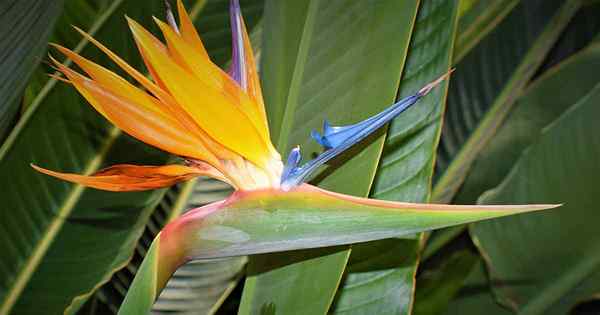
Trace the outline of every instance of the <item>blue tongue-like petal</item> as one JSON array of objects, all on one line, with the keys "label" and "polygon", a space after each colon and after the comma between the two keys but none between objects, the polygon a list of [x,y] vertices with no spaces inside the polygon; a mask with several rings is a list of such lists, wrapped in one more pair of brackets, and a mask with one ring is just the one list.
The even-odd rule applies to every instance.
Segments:
[{"label": "blue tongue-like petal", "polygon": [[399,101],[378,114],[360,122],[352,125],[342,126],[332,126],[325,120],[322,134],[314,130],[311,133],[311,137],[325,149],[325,151],[312,160],[299,167],[298,165],[301,159],[299,147],[294,148],[290,153],[288,160],[281,178],[281,187],[285,190],[289,189],[305,181],[311,173],[315,171],[318,167],[325,163],[362,140],[386,124],[415,103],[448,76],[452,72],[450,71],[434,81],[428,84],[415,93]]}]

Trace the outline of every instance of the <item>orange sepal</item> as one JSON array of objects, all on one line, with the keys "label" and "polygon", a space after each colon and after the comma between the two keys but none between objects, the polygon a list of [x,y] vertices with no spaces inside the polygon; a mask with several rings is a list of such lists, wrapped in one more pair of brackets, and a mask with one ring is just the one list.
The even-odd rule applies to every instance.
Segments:
[{"label": "orange sepal", "polygon": [[143,166],[124,164],[115,165],[101,170],[89,176],[70,173],[62,173],[49,170],[30,164],[34,169],[42,173],[67,181],[102,190],[115,191],[140,191],[161,188],[170,186],[178,182],[187,180],[199,176],[208,176],[222,180],[224,177],[219,171],[205,164],[200,167],[191,167],[180,165],[150,166]]},{"label": "orange sepal", "polygon": [[180,26],[181,37],[201,55],[204,57],[208,58],[208,55],[204,46],[181,0],[178,0],[177,3],[178,13],[180,22]]}]

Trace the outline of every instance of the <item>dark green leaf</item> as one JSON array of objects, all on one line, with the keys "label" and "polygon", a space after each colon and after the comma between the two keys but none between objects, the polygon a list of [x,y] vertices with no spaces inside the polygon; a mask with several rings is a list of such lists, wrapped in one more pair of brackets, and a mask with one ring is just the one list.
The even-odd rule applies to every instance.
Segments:
[{"label": "dark green leaf", "polygon": [[502,0],[498,1],[476,1],[461,13],[458,26],[453,62],[456,64],[490,32],[494,29],[519,2],[521,0]]},{"label": "dark green leaf", "polygon": [[523,150],[538,138],[543,128],[549,124],[571,107],[576,99],[590,91],[600,79],[600,44],[592,44],[592,45],[552,68],[544,75],[534,82],[517,102],[516,107],[511,113],[490,144],[481,152],[459,193],[456,197],[457,202],[475,202],[483,192],[498,185],[508,173],[521,154]]},{"label": "dark green leaf", "polygon": [[476,314],[499,315],[509,315],[513,313],[499,305],[496,301],[491,291],[484,263],[482,259],[478,259],[465,281],[463,286],[455,297],[448,305],[446,309],[439,314],[450,315]]},{"label": "dark green leaf", "polygon": [[526,202],[543,201],[561,202],[565,205],[559,209],[536,215],[525,215],[473,225],[471,232],[482,253],[489,258],[489,271],[497,293],[504,304],[519,310],[519,314],[564,314],[578,301],[600,290],[598,279],[600,262],[600,253],[597,223],[600,218],[596,197],[595,181],[600,175],[600,138],[594,136],[600,111],[600,84],[592,90],[559,118],[544,129],[538,139],[524,153],[502,183],[481,198],[481,203]]},{"label": "dark green leaf", "polygon": [[443,312],[451,300],[463,286],[465,281],[479,260],[476,255],[467,250],[463,250],[455,253],[442,263],[442,265],[433,270],[428,270],[421,273],[418,279],[415,296],[415,303],[413,315],[430,315],[439,314]]},{"label": "dark green leaf", "polygon": [[[147,220],[163,192],[131,193],[115,194],[86,189],[36,173],[29,166],[30,162],[52,169],[83,173],[90,173],[105,165],[119,162],[161,164],[167,160],[167,156],[123,135],[92,110],[72,87],[54,80],[49,81],[25,113],[23,118],[0,149],[0,173],[19,175],[0,179],[1,186],[9,188],[2,193],[4,207],[11,210],[0,212],[0,225],[4,231],[0,243],[0,248],[5,252],[0,280],[0,314],[4,314],[12,308],[15,314],[39,314],[41,304],[45,313],[53,314],[74,312],[103,283],[117,270],[123,267],[130,258]],[[152,16],[164,16],[164,4],[160,1],[128,1],[118,0],[112,2],[90,29],[94,36],[139,70],[144,68],[133,39],[125,35],[114,36],[127,33],[126,14],[154,31]],[[116,68],[101,52],[83,41],[78,45],[83,55],[103,65]],[[221,27],[228,24],[227,1],[221,1],[212,7]],[[218,31],[216,26],[209,31],[219,35],[221,42],[230,42],[229,31]],[[207,50],[218,48],[216,35],[212,41],[207,41]]]},{"label": "dark green leaf", "polygon": [[444,202],[450,201],[462,183],[473,161],[482,148],[486,145],[511,109],[516,99],[542,63],[544,58],[579,7],[581,2],[575,0],[533,0],[520,2],[505,19],[456,65],[457,69],[451,80],[448,105],[436,167],[437,173],[441,176],[434,187],[433,200]]},{"label": "dark green leaf", "polygon": [[0,143],[5,137],[14,123],[20,107],[20,99],[27,84],[27,80],[41,61],[47,46],[47,42],[56,20],[60,14],[63,0],[50,1],[42,0],[3,0],[0,4],[0,24],[2,28],[0,36]]}]

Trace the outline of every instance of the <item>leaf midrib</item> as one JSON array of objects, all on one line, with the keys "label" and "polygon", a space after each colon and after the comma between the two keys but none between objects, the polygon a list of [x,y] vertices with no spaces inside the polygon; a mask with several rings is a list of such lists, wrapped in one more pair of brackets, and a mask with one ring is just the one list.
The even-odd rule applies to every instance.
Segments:
[{"label": "leaf midrib", "polygon": [[286,149],[288,144],[289,136],[291,132],[291,128],[294,122],[294,114],[299,102],[299,98],[300,88],[303,81],[304,71],[308,55],[308,52],[313,33],[312,31],[315,24],[316,13],[319,6],[320,0],[314,0],[309,3],[304,24],[303,23],[302,33],[299,45],[291,81],[290,82],[289,92],[287,96],[281,125],[278,140],[275,147],[281,152]]}]

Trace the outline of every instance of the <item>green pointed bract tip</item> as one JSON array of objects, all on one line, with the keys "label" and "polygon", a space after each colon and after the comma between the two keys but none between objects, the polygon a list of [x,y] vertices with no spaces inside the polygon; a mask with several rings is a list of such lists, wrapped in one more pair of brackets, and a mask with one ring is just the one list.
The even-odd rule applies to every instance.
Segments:
[{"label": "green pointed bract tip", "polygon": [[[178,266],[192,259],[207,259],[348,244],[393,237],[399,237],[430,230],[487,219],[557,207],[559,205],[498,205],[476,206],[404,203],[361,198],[329,192],[307,184],[303,184],[288,191],[269,189],[250,191],[237,191],[227,199],[188,212],[167,225],[155,240],[128,294],[137,298],[144,294],[151,294],[147,298],[153,301],[158,295],[168,279]],[[147,282],[153,282],[154,288],[148,288]],[[139,280],[138,277],[146,277],[150,280]],[[150,302],[142,304],[152,306]]]}]

